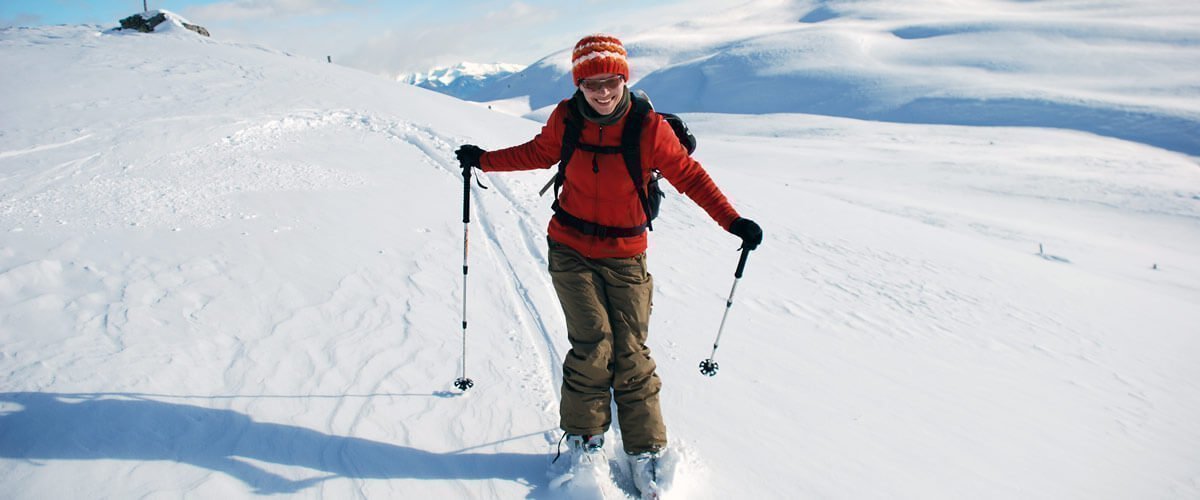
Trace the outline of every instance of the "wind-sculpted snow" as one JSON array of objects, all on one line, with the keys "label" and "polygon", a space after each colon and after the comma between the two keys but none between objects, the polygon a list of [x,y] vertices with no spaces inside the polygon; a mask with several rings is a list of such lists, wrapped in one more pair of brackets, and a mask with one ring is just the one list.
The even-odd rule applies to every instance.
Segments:
[{"label": "wind-sculpted snow", "polygon": [[[541,125],[356,71],[263,48],[191,36],[113,35],[94,27],[64,26],[0,31],[0,65],[23,70],[0,73],[0,371],[0,470],[6,499],[164,497],[239,498],[282,494],[302,498],[560,498],[597,492],[554,489],[561,359],[570,353],[564,321],[546,270],[549,199],[537,195],[553,170],[479,175],[472,188],[468,285],[463,287],[462,173],[452,151],[465,142],[491,149],[527,142]],[[762,224],[766,241],[751,253],[721,340],[718,377],[703,377],[696,365],[710,354],[738,256],[738,241],[670,186],[646,258],[656,284],[649,346],[657,362],[674,469],[673,498],[1200,498],[1200,364],[1200,308],[1200,171],[1193,157],[1146,145],[1068,130],[891,123],[809,115],[692,113],[686,118],[701,142],[696,156],[742,215]],[[903,4],[865,16],[884,3],[790,3],[780,11],[742,11],[740,20],[774,32],[748,42],[739,30],[726,31],[725,53],[708,54],[684,37],[637,50],[680,78],[721,65],[763,85],[755,92],[780,94],[768,67],[799,59],[772,41],[800,36],[774,27],[776,18],[817,27],[909,16]],[[612,498],[632,495],[616,424],[608,433]],[[860,96],[833,85],[821,105],[871,106],[890,94],[862,78]],[[1128,115],[1108,125],[1171,138],[1157,107]],[[813,54],[870,48],[851,36],[807,36]],[[1048,109],[1106,119],[1097,106],[1024,108],[1020,100],[1007,103],[1011,115]],[[465,394],[452,387],[463,366],[463,300],[467,306],[466,373],[477,385]],[[950,10],[921,26],[955,25],[964,12]],[[957,69],[931,65],[928,80],[959,78]],[[721,25],[711,18],[690,24],[696,29]]]}]

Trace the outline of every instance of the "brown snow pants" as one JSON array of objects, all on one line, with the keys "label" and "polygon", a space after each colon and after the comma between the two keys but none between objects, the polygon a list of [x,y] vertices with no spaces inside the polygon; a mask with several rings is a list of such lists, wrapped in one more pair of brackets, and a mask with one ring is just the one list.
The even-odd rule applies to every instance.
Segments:
[{"label": "brown snow pants", "polygon": [[652,277],[647,270],[645,253],[629,258],[589,259],[564,244],[549,240],[549,270],[566,319],[568,337],[572,347],[563,362],[563,383],[561,392],[560,425],[566,433],[586,435],[604,434],[612,423],[610,401],[615,399],[624,449],[628,454],[663,449],[666,444],[666,434],[659,403],[661,381],[655,372],[656,366],[646,345],[652,296]]}]

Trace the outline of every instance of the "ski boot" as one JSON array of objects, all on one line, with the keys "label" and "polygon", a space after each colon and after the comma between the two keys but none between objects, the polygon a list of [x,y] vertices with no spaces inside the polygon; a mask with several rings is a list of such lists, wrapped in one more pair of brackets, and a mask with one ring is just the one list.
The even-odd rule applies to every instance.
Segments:
[{"label": "ski boot", "polygon": [[644,500],[658,499],[660,495],[660,490],[658,482],[659,468],[659,460],[662,455],[662,450],[628,455],[630,470],[636,487]]}]

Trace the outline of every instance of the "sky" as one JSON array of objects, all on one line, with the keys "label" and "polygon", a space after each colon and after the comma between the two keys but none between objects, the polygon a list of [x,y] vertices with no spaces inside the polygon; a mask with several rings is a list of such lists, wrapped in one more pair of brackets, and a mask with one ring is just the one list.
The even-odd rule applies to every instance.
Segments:
[{"label": "sky", "polygon": [[[705,11],[737,5],[740,0],[424,0],[400,1],[360,0],[146,0],[149,9],[168,9],[207,29],[217,38],[258,44],[317,59],[334,58],[334,62],[381,74],[415,72],[465,61],[485,63],[496,62],[530,64],[553,52],[569,47],[583,35],[602,31],[624,37],[660,25],[681,21]],[[1,0],[0,5],[0,27],[64,24],[95,24],[116,27],[119,19],[142,10],[141,0]]]}]

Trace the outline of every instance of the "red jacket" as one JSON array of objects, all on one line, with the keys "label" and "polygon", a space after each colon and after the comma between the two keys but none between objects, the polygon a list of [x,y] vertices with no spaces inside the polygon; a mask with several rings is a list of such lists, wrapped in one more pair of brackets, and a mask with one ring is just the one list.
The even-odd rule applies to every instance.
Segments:
[{"label": "red jacket", "polygon": [[[559,203],[565,211],[579,218],[606,226],[629,227],[645,224],[646,216],[621,155],[592,153],[576,148],[566,169],[566,180],[559,195]],[[689,156],[664,119],[651,111],[642,130],[640,153],[644,179],[649,182],[651,169],[656,167],[674,187],[697,203],[723,228],[728,229],[738,214],[699,163]],[[480,159],[483,171],[513,171],[551,168],[559,162],[569,99],[560,102],[539,134],[530,141],[520,145],[484,153]],[[572,248],[590,258],[625,258],[640,254],[647,249],[647,232],[628,238],[601,238],[584,234],[551,218],[548,230],[549,237]],[[617,123],[603,127],[585,119],[580,143],[618,147],[627,113]]]}]

